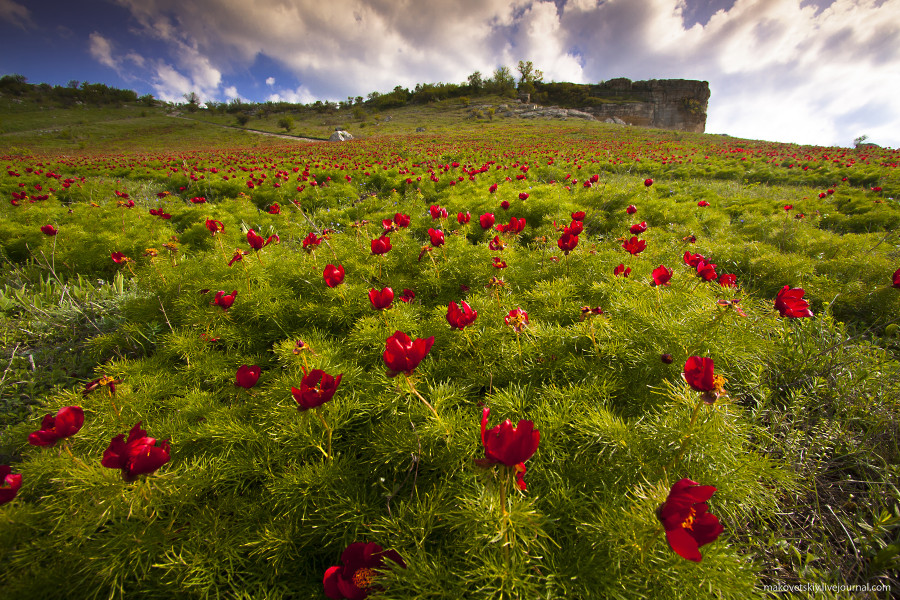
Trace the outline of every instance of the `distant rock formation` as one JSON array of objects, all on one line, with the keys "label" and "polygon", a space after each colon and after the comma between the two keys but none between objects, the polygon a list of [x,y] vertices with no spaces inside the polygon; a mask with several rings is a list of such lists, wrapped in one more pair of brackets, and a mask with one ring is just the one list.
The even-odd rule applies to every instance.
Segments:
[{"label": "distant rock formation", "polygon": [[338,142],[350,140],[354,139],[352,135],[348,132],[344,130],[336,130],[329,136],[329,141],[333,142],[338,141]]},{"label": "distant rock formation", "polygon": [[702,81],[677,79],[640,81],[633,82],[627,79],[622,78],[608,81],[592,89],[592,96],[597,96],[608,101],[583,108],[587,112],[602,120],[617,118],[630,125],[634,125],[703,133],[705,129],[707,111],[710,94],[708,82]]}]

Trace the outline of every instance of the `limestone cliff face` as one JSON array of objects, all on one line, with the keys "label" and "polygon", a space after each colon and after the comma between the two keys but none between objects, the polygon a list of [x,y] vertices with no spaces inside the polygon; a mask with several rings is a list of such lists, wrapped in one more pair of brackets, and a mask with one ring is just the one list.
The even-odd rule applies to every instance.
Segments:
[{"label": "limestone cliff face", "polygon": [[601,120],[616,117],[628,124],[701,133],[705,131],[706,116],[710,94],[708,82],[704,81],[675,79],[665,80],[633,81],[621,78],[590,86],[591,105],[582,109]]}]

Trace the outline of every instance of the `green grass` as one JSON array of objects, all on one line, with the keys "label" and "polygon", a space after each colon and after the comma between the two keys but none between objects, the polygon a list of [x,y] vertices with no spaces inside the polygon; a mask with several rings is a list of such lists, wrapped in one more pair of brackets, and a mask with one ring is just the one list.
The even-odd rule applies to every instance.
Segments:
[{"label": "green grass", "polygon": [[[472,121],[460,105],[400,109],[368,139],[338,144],[292,142],[156,114],[102,111],[73,128],[86,147],[30,131],[24,116],[4,152],[0,186],[0,323],[3,334],[0,461],[24,476],[18,496],[0,509],[0,581],[6,597],[232,597],[277,598],[322,597],[322,577],[351,541],[371,541],[399,552],[408,566],[380,577],[383,598],[659,598],[764,597],[766,584],[889,585],[898,590],[900,423],[900,292],[890,284],[899,259],[896,153],[804,147],[581,122]],[[726,529],[695,564],[671,551],[656,514],[673,483],[684,477],[718,488],[708,505]],[[521,493],[506,482],[504,467],[479,468],[482,406],[491,408],[489,425],[529,418],[542,433]],[[99,463],[108,444],[137,422],[171,447],[171,461],[132,484]],[[397,330],[435,342],[410,379],[388,377],[382,357],[387,337]],[[46,413],[77,404],[86,412],[83,430],[52,449],[26,443]],[[336,394],[316,415],[298,411],[291,391],[313,367],[343,377]],[[706,405],[681,377],[688,356],[712,357],[727,394]],[[789,320],[774,309],[774,297],[784,285],[803,288],[815,317]],[[737,289],[701,281],[683,261],[684,252],[700,253],[739,281]],[[378,258],[369,243],[398,211],[411,216],[411,227],[390,233],[394,249]],[[366,292],[388,286],[415,291],[415,300],[375,312]],[[477,218],[487,212],[528,221],[518,236],[482,231]],[[566,257],[555,242],[575,210],[587,213],[578,246]],[[463,299],[479,314],[464,332],[449,329],[447,303]],[[647,222],[646,251],[632,257],[620,245],[639,221]],[[263,375],[249,392],[233,385],[242,364],[260,366]],[[343,265],[347,279],[335,289],[325,287],[321,273],[328,263]],[[529,313],[529,327],[516,336],[503,318],[517,306]],[[83,395],[84,383],[105,375],[120,379],[114,396],[105,387]],[[247,229],[280,238],[257,253],[248,248]],[[295,134],[326,134],[334,122],[297,121]],[[651,287],[650,272],[661,263],[674,271],[669,287]],[[238,293],[228,312],[211,303],[218,290]],[[303,250],[302,239],[327,232],[327,239],[311,253]],[[429,250],[429,228],[444,230],[446,245]],[[446,221],[430,218],[432,204],[448,208]],[[206,219],[220,220],[226,231],[212,237]],[[118,266],[109,256],[118,250],[135,262]],[[76,574],[66,588],[57,586],[60,571]],[[620,262],[633,270],[627,279],[612,274]],[[503,251],[488,248],[495,234],[507,242]],[[472,221],[459,226],[455,214],[469,211]],[[47,223],[60,230],[53,238],[39,231]],[[250,254],[228,267],[236,248]],[[583,319],[584,305],[604,314]]]}]

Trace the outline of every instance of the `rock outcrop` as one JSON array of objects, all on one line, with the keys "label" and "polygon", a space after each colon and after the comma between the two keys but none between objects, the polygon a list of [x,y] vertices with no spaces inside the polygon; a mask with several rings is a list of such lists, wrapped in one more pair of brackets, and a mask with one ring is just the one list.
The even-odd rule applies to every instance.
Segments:
[{"label": "rock outcrop", "polygon": [[332,142],[339,141],[345,141],[354,139],[352,135],[348,132],[343,130],[335,130],[331,135],[328,140]]},{"label": "rock outcrop", "polygon": [[633,82],[627,79],[615,79],[596,86],[596,91],[592,88],[592,94],[606,101],[582,109],[602,120],[618,118],[627,124],[702,133],[705,131],[706,116],[710,94],[708,82],[692,80],[654,80]]}]

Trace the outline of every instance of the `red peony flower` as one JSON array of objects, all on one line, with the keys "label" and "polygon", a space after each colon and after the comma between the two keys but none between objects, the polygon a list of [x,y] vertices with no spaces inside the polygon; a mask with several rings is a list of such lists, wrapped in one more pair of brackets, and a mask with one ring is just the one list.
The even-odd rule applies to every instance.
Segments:
[{"label": "red peony flower", "polygon": [[675,483],[671,488],[666,501],[658,510],[658,517],[664,527],[668,543],[674,552],[683,558],[699,563],[703,559],[698,548],[716,540],[724,530],[717,517],[709,513],[706,502],[716,491],[715,486],[702,486],[692,480],[685,478]]},{"label": "red peony flower", "polygon": [[705,257],[700,254],[693,254],[686,251],[683,256],[683,262],[687,265],[694,267],[696,269],[699,264],[706,261]]},{"label": "red peony flower", "polygon": [[410,375],[429,352],[434,342],[434,335],[427,338],[418,338],[414,341],[406,334],[400,331],[396,332],[386,340],[386,347],[382,357],[388,370],[388,376],[393,377],[401,373]]},{"label": "red peony flower", "polygon": [[710,203],[708,201],[702,200],[700,201],[698,201],[697,206],[700,207],[706,207],[710,206]]},{"label": "red peony flower", "polygon": [[637,209],[635,205],[629,205],[626,209],[626,213],[630,215],[636,213]]},{"label": "red peony flower", "polygon": [[335,266],[332,264],[328,264],[325,268],[323,274],[324,281],[328,287],[333,288],[341,284],[344,280],[345,273],[342,265]]},{"label": "red peony flower", "polygon": [[646,247],[646,241],[638,239],[637,237],[633,237],[621,245],[627,251],[633,255],[636,255],[643,251]]},{"label": "red peony flower", "polygon": [[236,374],[235,385],[246,389],[250,389],[256,385],[261,374],[261,368],[258,366],[249,366],[244,364],[237,370]]},{"label": "red peony flower", "polygon": [[140,428],[142,422],[138,422],[131,430],[126,443],[124,433],[113,438],[108,448],[105,450],[101,464],[108,468],[121,469],[124,481],[134,481],[139,475],[152,473],[170,460],[170,449],[168,440],[163,440],[159,446],[155,438],[147,437],[147,432]]},{"label": "red peony flower", "polygon": [[457,215],[457,220],[460,225],[463,225],[469,223],[471,219],[471,214],[467,211],[466,213],[459,212]]},{"label": "red peony flower", "polygon": [[504,318],[505,324],[513,328],[517,333],[523,331],[529,323],[529,317],[527,312],[520,308],[515,308],[508,313]]},{"label": "red peony flower", "polygon": [[724,274],[719,276],[718,282],[720,286],[725,287],[737,287],[737,282],[735,274]]},{"label": "red peony flower", "polygon": [[279,242],[280,240],[279,236],[274,234],[265,239],[252,229],[247,232],[247,240],[249,245],[256,251],[260,250],[271,243],[272,241]]},{"label": "red peony flower", "polygon": [[267,212],[270,214],[275,215],[280,214],[281,210],[280,206],[276,203],[274,203],[268,208]]},{"label": "red peony flower", "polygon": [[446,318],[451,327],[457,329],[462,330],[467,326],[471,325],[477,319],[478,313],[469,306],[467,302],[461,301],[459,306],[456,302],[452,301],[448,304],[448,309],[446,314]]},{"label": "red peony flower", "polygon": [[117,251],[111,253],[111,259],[118,264],[126,263],[131,262],[130,258],[124,255],[124,253]]},{"label": "red peony flower", "polygon": [[635,235],[643,234],[647,229],[648,225],[645,221],[638,224],[635,224],[630,227],[630,232]]},{"label": "red peony flower", "polygon": [[494,226],[495,221],[495,217],[493,213],[485,213],[480,216],[479,221],[480,226],[484,229],[489,229]]},{"label": "red peony flower", "polygon": [[718,275],[715,271],[716,264],[701,261],[697,264],[696,269],[697,275],[705,281],[709,281],[717,279]]},{"label": "red peony flower", "polygon": [[507,267],[507,263],[499,258],[500,257],[493,257],[492,260],[492,266],[498,269],[508,268]]},{"label": "red peony flower", "polygon": [[489,193],[493,194],[494,192],[495,194],[498,188],[498,184],[494,183],[489,188]]},{"label": "red peony flower", "polygon": [[430,215],[433,220],[437,219],[446,218],[448,215],[448,211],[444,208],[437,205],[431,205],[429,208]]},{"label": "red peony flower", "polygon": [[774,306],[780,313],[782,317],[800,318],[811,317],[813,316],[807,301],[803,300],[805,290],[801,288],[790,288],[786,284],[777,294]]},{"label": "red peony flower", "polygon": [[567,255],[570,251],[574,250],[577,245],[579,240],[578,236],[567,231],[558,239],[557,246]]},{"label": "red peony flower", "polygon": [[509,201],[505,200],[503,200],[500,205],[501,207],[504,211],[509,209],[510,208],[510,204]]},{"label": "red peony flower", "polygon": [[373,543],[354,542],[346,548],[341,557],[342,566],[332,566],[326,570],[323,580],[325,595],[332,600],[361,600],[367,597],[371,591],[380,589],[375,582],[380,571],[385,570],[385,559],[389,559],[397,565],[406,569],[406,565],[396,551],[390,550],[384,551],[380,545]]},{"label": "red peony flower", "polygon": [[409,303],[414,299],[416,295],[414,291],[410,289],[406,288],[400,293],[399,300],[405,303]]},{"label": "red peony flower", "polygon": [[673,274],[673,270],[661,265],[653,270],[651,274],[653,279],[653,286],[668,286],[670,280]]},{"label": "red peony flower", "polygon": [[653,179],[649,178],[647,178],[646,180],[645,178],[644,185],[647,187],[649,187],[653,185]]},{"label": "red peony flower", "polygon": [[783,208],[785,211],[789,211],[794,208],[792,204],[786,204],[788,205],[784,205]]},{"label": "red peony flower", "polygon": [[214,300],[209,304],[214,304],[220,306],[226,312],[232,305],[236,298],[237,290],[235,290],[230,294],[226,295],[224,291],[217,291]]},{"label": "red peony flower", "polygon": [[375,310],[382,310],[390,307],[394,298],[394,293],[391,287],[384,287],[382,290],[370,289],[368,295],[370,302]]},{"label": "red peony flower", "polygon": [[40,231],[46,235],[51,237],[57,235],[58,231],[59,230],[52,225],[48,224],[40,227]]},{"label": "red peony flower", "polygon": [[343,374],[334,377],[319,369],[314,369],[304,376],[301,381],[300,389],[292,387],[291,392],[298,405],[298,410],[308,410],[319,406],[331,400],[339,385]]},{"label": "red peony flower", "polygon": [[429,236],[433,247],[439,247],[445,243],[443,231],[430,228],[428,231]]},{"label": "red peony flower", "polygon": [[692,356],[687,359],[684,369],[684,376],[685,380],[690,386],[694,390],[702,392],[709,392],[716,389],[716,384],[714,372],[714,363],[712,359],[705,357]]},{"label": "red peony flower", "polygon": [[302,247],[305,251],[310,252],[316,249],[321,243],[323,238],[318,237],[315,232],[311,232],[302,240]]},{"label": "red peony flower", "polygon": [[215,220],[207,219],[205,223],[206,228],[208,229],[213,236],[224,231],[225,230],[224,225],[221,221]]},{"label": "red peony flower", "polygon": [[37,446],[53,446],[58,440],[72,436],[80,430],[84,422],[84,416],[83,409],[78,406],[67,406],[59,409],[55,417],[49,413],[43,418],[40,430],[31,433],[28,437],[29,444]]},{"label": "red peony flower", "polygon": [[397,227],[405,228],[409,226],[411,222],[411,216],[401,213],[396,213],[394,217],[394,222]]},{"label": "red peony flower", "polygon": [[899,268],[893,273],[892,280],[892,287],[896,288],[900,288],[900,268]]},{"label": "red peony flower", "polygon": [[519,199],[523,201],[529,198],[529,194],[525,192],[521,192],[518,196]]},{"label": "red peony flower", "polygon": [[391,250],[392,248],[391,242],[389,237],[382,235],[382,236],[371,241],[371,253],[374,255],[380,255],[385,254]]},{"label": "red peony flower", "polygon": [[620,275],[627,278],[631,272],[631,268],[625,268],[624,264],[620,264],[614,268],[614,275],[618,277]]},{"label": "red peony flower", "polygon": [[586,213],[583,211],[579,211],[571,213],[571,217],[573,221],[577,221],[581,222],[585,219]]},{"label": "red peony flower", "polygon": [[22,474],[15,474],[11,473],[11,467],[7,465],[0,465],[0,505],[7,503],[14,499],[21,486],[22,478]]},{"label": "red peony flower", "polygon": [[498,463],[515,469],[517,485],[521,490],[526,490],[526,485],[523,476],[526,471],[524,462],[531,458],[539,445],[540,437],[539,431],[534,429],[534,423],[529,420],[520,420],[515,427],[508,419],[488,431],[487,427],[490,410],[487,406],[483,408],[481,427],[481,437],[486,456],[479,462],[486,465]]}]

